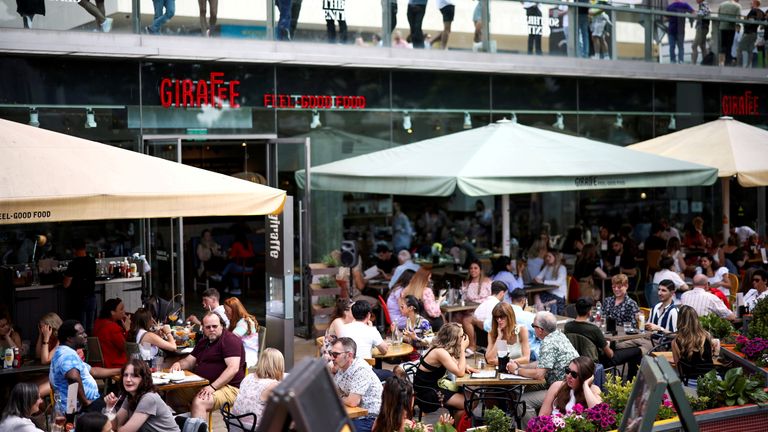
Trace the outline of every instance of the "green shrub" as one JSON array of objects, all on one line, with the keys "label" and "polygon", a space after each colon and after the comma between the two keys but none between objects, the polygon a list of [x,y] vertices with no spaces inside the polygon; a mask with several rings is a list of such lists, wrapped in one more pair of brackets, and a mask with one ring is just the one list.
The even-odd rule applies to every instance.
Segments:
[{"label": "green shrub", "polygon": [[729,321],[714,314],[709,314],[704,316],[700,316],[699,320],[703,328],[708,331],[713,338],[724,339],[729,336],[736,330]]},{"label": "green shrub", "polygon": [[712,370],[697,380],[697,392],[699,397],[707,397],[711,402],[709,406],[713,408],[718,407],[740,405],[751,403],[762,404],[768,402],[768,395],[763,389],[763,382],[761,377],[755,378],[745,375],[741,366],[727,371],[723,380],[720,380],[715,370]]},{"label": "green shrub", "polygon": [[328,254],[323,256],[321,262],[327,266],[330,267],[340,267],[341,263],[335,258],[330,254]]},{"label": "green shrub", "polygon": [[768,339],[768,299],[764,298],[757,302],[755,307],[752,311],[752,321],[750,321],[747,334],[751,338],[755,338],[759,337],[764,339]]},{"label": "green shrub", "polygon": [[334,276],[323,276],[319,278],[319,285],[324,288],[336,288],[338,285]]},{"label": "green shrub", "polygon": [[493,407],[485,412],[484,420],[486,427],[487,425],[488,432],[507,432],[511,429],[512,418],[497,407]]}]

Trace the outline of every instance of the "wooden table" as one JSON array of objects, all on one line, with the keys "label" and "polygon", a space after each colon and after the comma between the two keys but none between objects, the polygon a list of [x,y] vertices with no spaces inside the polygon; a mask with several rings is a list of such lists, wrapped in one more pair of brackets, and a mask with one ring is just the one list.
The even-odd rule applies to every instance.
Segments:
[{"label": "wooden table", "polygon": [[17,368],[0,369],[0,377],[4,377],[17,376],[25,374],[42,373],[48,373],[51,365],[44,365],[39,363],[35,361],[31,361],[27,363],[23,363],[21,367]]},{"label": "wooden table", "polygon": [[470,302],[465,302],[464,306],[460,304],[450,305],[441,305],[441,311],[446,314],[446,322],[452,322],[452,317],[453,313],[457,312],[470,311],[474,311],[479,305],[478,303]]},{"label": "wooden table", "polygon": [[482,371],[494,371],[496,375],[492,378],[472,378],[470,374],[465,374],[465,377],[456,378],[456,383],[459,385],[474,386],[516,386],[530,385],[545,384],[546,380],[530,379],[500,379],[499,375],[494,366],[486,366]]},{"label": "wooden table", "polygon": [[372,354],[375,361],[374,367],[378,369],[382,369],[382,359],[387,358],[396,358],[405,356],[411,354],[414,350],[414,346],[404,342],[399,344],[391,344],[389,348],[385,354],[381,354],[378,349],[379,348],[374,347]]},{"label": "wooden table", "polygon": [[[156,385],[158,391],[171,391],[188,388],[200,388],[206,386],[211,383],[206,379],[201,377],[188,370],[184,371],[186,377],[191,379],[180,382],[170,382],[166,384]],[[115,381],[120,381],[121,377],[120,375],[116,375],[111,378]],[[166,368],[163,372],[169,372]]]},{"label": "wooden table", "polygon": [[368,415],[368,410],[361,407],[355,407],[345,406],[346,411],[349,418],[352,419],[358,418],[360,417],[364,417]]},{"label": "wooden table", "polygon": [[604,333],[605,339],[610,342],[619,342],[626,341],[643,338],[650,339],[650,337],[653,332],[647,331],[643,333],[638,332],[634,334],[626,334],[624,330],[623,326],[617,326],[616,335],[613,335],[609,333]]},{"label": "wooden table", "polygon": [[[673,353],[670,351],[656,351],[651,353],[652,356],[657,357],[663,357],[675,368],[675,363]],[[714,358],[712,363],[716,366],[721,366],[724,364],[718,360],[720,358]]]}]

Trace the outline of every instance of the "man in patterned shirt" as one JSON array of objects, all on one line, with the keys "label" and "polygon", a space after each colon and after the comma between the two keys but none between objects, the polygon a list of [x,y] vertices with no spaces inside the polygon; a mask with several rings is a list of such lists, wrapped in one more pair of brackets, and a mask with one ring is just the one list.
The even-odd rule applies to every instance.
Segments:
[{"label": "man in patterned shirt", "polygon": [[572,360],[580,355],[564,334],[557,329],[557,322],[555,316],[549,312],[543,311],[537,313],[532,324],[536,337],[541,340],[540,353],[538,361],[527,364],[521,365],[514,361],[510,361],[507,366],[507,372],[526,377],[546,380],[546,388],[543,390],[530,392],[526,391],[521,399],[526,401],[527,407],[533,409],[536,413],[540,409],[548,388],[554,383],[565,379],[566,369]]},{"label": "man in patterned shirt", "polygon": [[345,406],[365,408],[368,412],[368,416],[356,418],[352,420],[355,430],[361,432],[370,432],[374,422],[379,413],[381,405],[381,397],[383,389],[381,383],[369,364],[363,358],[356,358],[357,345],[353,339],[346,337],[341,337],[336,340],[329,354],[333,357],[332,370],[339,394]]},{"label": "man in patterned shirt", "polygon": [[81,359],[75,351],[85,347],[87,335],[82,325],[77,320],[68,320],[63,322],[58,331],[58,337],[61,342],[60,346],[56,349],[51,360],[49,379],[54,392],[60,396],[60,402],[59,409],[64,413],[66,406],[68,386],[74,383],[78,383],[77,398],[83,412],[99,411],[106,406],[100,395],[94,378],[107,378],[120,374],[120,368],[109,368],[92,367]]}]

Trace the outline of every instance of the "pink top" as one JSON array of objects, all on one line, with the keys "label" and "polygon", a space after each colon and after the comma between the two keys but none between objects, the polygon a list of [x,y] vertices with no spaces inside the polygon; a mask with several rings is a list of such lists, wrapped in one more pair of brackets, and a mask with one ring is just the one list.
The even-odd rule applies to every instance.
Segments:
[{"label": "pink top", "polygon": [[491,295],[491,287],[492,281],[486,277],[481,285],[478,289],[478,282],[472,282],[467,285],[463,285],[461,289],[463,297],[465,300],[477,303],[482,303],[487,297]]},{"label": "pink top", "polygon": [[429,317],[434,318],[438,317],[442,314],[439,306],[436,301],[433,291],[430,287],[425,287],[422,294],[422,301],[426,313]]}]

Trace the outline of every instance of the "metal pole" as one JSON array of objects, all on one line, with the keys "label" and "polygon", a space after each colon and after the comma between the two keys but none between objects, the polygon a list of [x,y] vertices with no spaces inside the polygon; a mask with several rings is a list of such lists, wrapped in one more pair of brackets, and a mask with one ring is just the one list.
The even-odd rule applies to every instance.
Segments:
[{"label": "metal pole", "polygon": [[267,40],[275,40],[274,21],[274,16],[275,0],[268,0],[266,3],[266,19],[265,23],[267,35]]},{"label": "metal pole", "polygon": [[482,30],[482,39],[481,37],[483,52],[491,52],[490,39],[490,12],[489,8],[490,4],[490,0],[480,0],[481,4],[481,8]]},{"label": "metal pole", "polygon": [[508,194],[506,194],[501,196],[502,226],[502,255],[506,256],[510,256],[510,198]]},{"label": "metal pole", "polygon": [[133,32],[135,34],[141,34],[141,15],[140,0],[132,0],[132,19],[131,17]]},{"label": "metal pole", "polygon": [[761,238],[765,238],[766,232],[766,191],[764,186],[762,186],[757,188],[757,203],[758,207],[757,212],[757,231],[760,237]]},{"label": "metal pole", "polygon": [[726,244],[729,237],[729,230],[730,222],[729,218],[730,206],[730,177],[721,177],[722,197],[722,205],[723,239]]},{"label": "metal pole", "polygon": [[381,0],[382,14],[382,45],[385,47],[391,47],[391,26],[392,20],[391,13],[390,0]]}]

